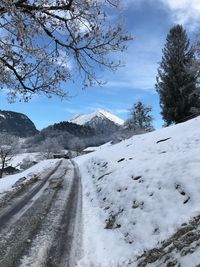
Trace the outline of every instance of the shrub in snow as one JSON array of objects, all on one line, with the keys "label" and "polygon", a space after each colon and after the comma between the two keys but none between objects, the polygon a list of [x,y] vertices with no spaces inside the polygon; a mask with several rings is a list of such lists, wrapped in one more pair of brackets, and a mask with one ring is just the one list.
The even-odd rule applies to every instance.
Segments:
[{"label": "shrub in snow", "polygon": [[35,161],[34,163],[30,158],[31,157],[27,157],[23,159],[21,165],[20,163],[20,168],[24,170],[29,168],[34,165]]}]

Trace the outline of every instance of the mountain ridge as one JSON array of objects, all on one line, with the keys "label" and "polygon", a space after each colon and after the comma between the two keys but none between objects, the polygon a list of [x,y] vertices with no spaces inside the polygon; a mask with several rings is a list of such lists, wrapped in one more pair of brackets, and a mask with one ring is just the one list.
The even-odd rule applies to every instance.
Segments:
[{"label": "mountain ridge", "polygon": [[100,134],[111,136],[109,135],[115,133],[124,125],[124,121],[120,118],[110,112],[101,109],[97,109],[97,110],[91,113],[87,114],[78,114],[69,120],[69,122],[76,123],[74,124],[88,126],[94,129],[97,135]]},{"label": "mountain ridge", "polygon": [[0,132],[2,133],[6,133],[17,136],[22,137],[28,137],[34,135],[38,133],[38,131],[33,123],[28,116],[22,113],[11,111],[4,110],[0,110]]},{"label": "mountain ridge", "polygon": [[91,113],[87,114],[78,114],[73,117],[68,121],[71,122],[81,125],[83,125],[89,123],[89,121],[93,120],[96,117],[104,119],[107,119],[118,125],[122,126],[124,124],[124,120],[123,120],[117,116],[108,111],[101,109],[97,109],[97,110]]}]

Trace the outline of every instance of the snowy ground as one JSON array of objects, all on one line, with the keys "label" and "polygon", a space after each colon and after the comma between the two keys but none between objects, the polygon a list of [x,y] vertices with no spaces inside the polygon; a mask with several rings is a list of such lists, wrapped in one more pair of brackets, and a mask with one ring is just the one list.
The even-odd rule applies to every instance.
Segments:
[{"label": "snowy ground", "polygon": [[[29,179],[26,183],[23,179],[24,185],[20,187],[21,183],[19,177],[21,176],[9,176],[4,179],[10,180],[10,185],[15,185],[12,190],[8,185],[9,192],[0,199],[0,267],[20,266],[25,267],[46,267],[55,266],[59,267],[70,266],[75,266],[76,257],[78,257],[79,247],[79,222],[81,213],[81,190],[79,173],[76,165],[72,161],[64,159],[58,160],[46,160],[36,165],[23,173],[25,180]],[[3,178],[0,184],[1,190],[5,181]],[[14,183],[18,180],[18,185]]]},{"label": "snowy ground", "polygon": [[[6,176],[0,179],[0,197],[2,197],[4,193],[8,193],[6,192],[13,189],[12,188],[16,182],[20,180],[22,178],[24,178],[24,181],[26,181],[30,179],[35,175],[40,176],[44,174],[49,170],[54,167],[57,164],[58,160],[44,160],[23,172],[17,174],[11,175]],[[17,161],[19,161],[19,158],[21,157],[17,157]]]},{"label": "snowy ground", "polygon": [[[147,134],[139,135],[115,145],[105,147],[87,155],[82,156],[76,159],[80,169],[82,178],[83,194],[83,257],[78,266],[121,266],[136,266],[134,259],[145,251],[155,247],[175,233],[182,224],[187,222],[192,218],[200,214],[200,142],[200,117],[184,123],[155,131]],[[199,250],[194,253],[195,260]]]},{"label": "snowy ground", "polygon": [[12,167],[20,168],[20,166],[24,160],[28,160],[32,162],[38,162],[44,159],[44,156],[40,153],[36,152],[34,153],[21,153],[16,155],[12,157],[9,163]]}]

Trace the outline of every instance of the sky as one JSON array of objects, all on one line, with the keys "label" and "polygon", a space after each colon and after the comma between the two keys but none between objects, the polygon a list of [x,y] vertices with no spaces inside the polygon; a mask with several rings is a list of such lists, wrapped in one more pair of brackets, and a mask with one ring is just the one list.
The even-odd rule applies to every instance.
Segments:
[{"label": "sky", "polygon": [[[65,85],[70,97],[64,100],[54,97],[50,99],[40,95],[35,96],[28,103],[18,102],[11,104],[8,103],[5,95],[1,93],[0,104],[0,110],[10,110],[26,114],[34,123],[39,130],[51,124],[62,121],[68,120],[75,115],[81,113],[89,113],[99,109],[104,109],[109,111],[123,119],[128,117],[129,110],[136,101],[140,100],[153,107],[154,127],[158,128],[162,127],[163,123],[160,113],[159,98],[155,90],[155,86],[158,64],[161,60],[162,56],[162,49],[165,43],[167,33],[172,26],[178,23],[182,24],[186,29],[189,36],[192,40],[198,31],[198,26],[200,19],[200,0],[125,0],[119,12],[120,17],[123,21],[128,31],[133,36],[133,40],[128,43],[128,50],[122,54],[116,56],[126,65],[114,73],[107,70],[101,73],[101,77],[108,82],[104,86],[91,88],[82,90],[79,82],[72,84],[67,82]],[[115,16],[119,15],[116,12]]]}]

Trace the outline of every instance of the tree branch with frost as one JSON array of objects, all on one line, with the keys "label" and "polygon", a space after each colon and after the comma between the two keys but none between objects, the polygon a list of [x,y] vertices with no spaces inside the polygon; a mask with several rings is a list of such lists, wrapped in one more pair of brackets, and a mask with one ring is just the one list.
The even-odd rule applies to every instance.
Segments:
[{"label": "tree branch with frost", "polygon": [[[86,87],[100,82],[97,77],[95,70],[96,66],[100,66],[114,71],[120,64],[111,60],[109,56],[112,52],[123,51],[126,49],[126,42],[131,39],[120,23],[113,24],[108,13],[110,9],[117,10],[120,1],[116,0],[62,0],[58,1],[46,0],[35,0],[34,2],[30,0],[2,0],[0,4],[0,29],[2,33],[0,43],[0,63],[2,71],[0,74],[0,86],[8,88],[9,92],[10,101],[14,101],[18,95],[27,102],[34,93],[43,93],[50,97],[55,94],[61,97],[67,96],[67,91],[61,90],[61,83],[73,80],[73,76],[78,70],[83,77],[81,86]],[[69,62],[73,62],[74,69],[67,67]],[[62,54],[62,61],[60,54]]]}]

